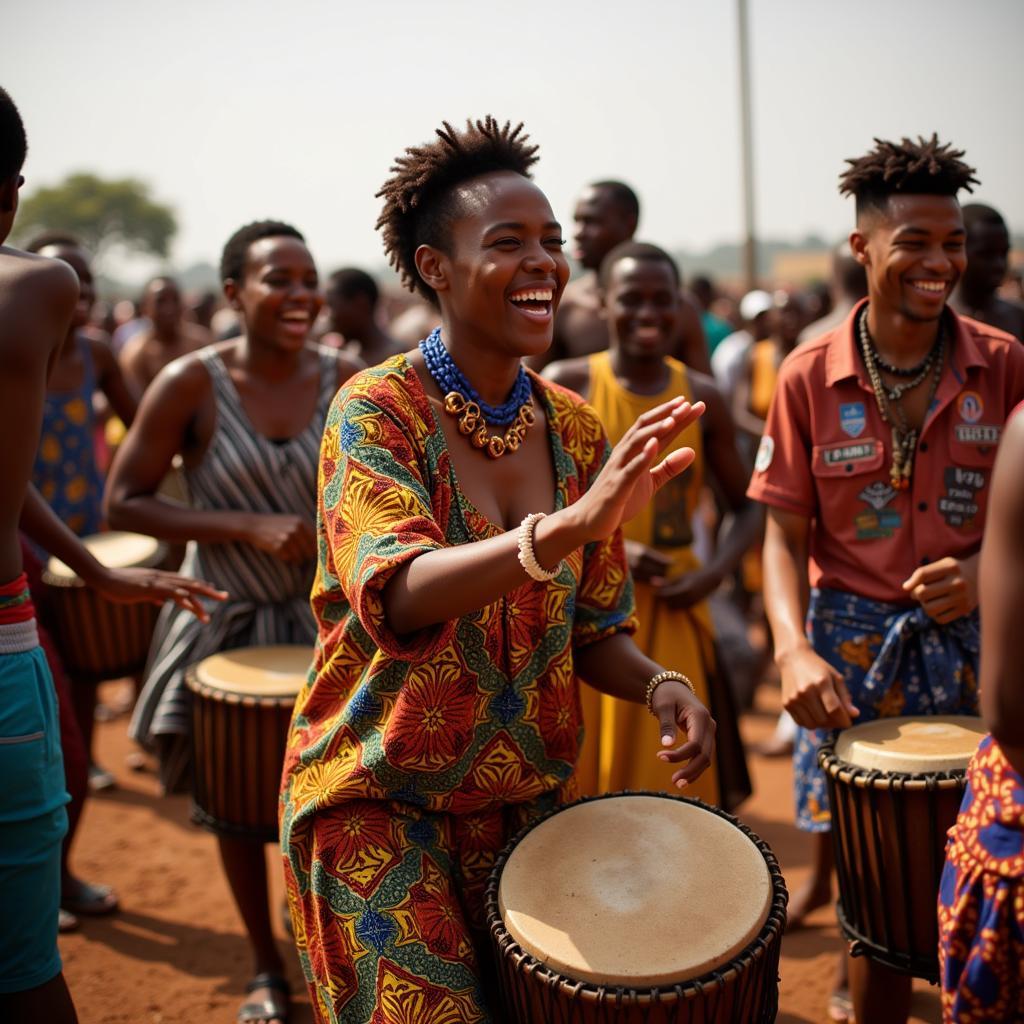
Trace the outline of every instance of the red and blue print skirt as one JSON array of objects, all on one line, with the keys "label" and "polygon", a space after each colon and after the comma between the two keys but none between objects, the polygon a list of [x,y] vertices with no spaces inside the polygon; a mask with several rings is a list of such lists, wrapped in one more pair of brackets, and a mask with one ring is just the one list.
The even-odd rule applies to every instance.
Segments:
[{"label": "red and blue print skirt", "polygon": [[944,1021],[965,1024],[1024,1021],[1024,777],[1014,769],[992,736],[985,737],[973,758],[968,771],[968,784],[956,824],[950,831],[938,903],[940,976]]}]

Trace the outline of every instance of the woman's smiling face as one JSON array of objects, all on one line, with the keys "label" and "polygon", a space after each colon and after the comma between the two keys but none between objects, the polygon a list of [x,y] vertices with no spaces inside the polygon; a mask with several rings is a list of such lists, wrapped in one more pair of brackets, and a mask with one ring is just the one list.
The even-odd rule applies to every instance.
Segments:
[{"label": "woman's smiling face", "polygon": [[452,332],[462,329],[476,342],[518,357],[540,354],[551,345],[555,311],[570,274],[563,250],[562,231],[545,196],[528,178],[513,172],[502,171],[485,174],[456,186],[454,199],[457,209],[445,250],[431,248],[438,278],[429,282],[436,290],[445,320]]}]

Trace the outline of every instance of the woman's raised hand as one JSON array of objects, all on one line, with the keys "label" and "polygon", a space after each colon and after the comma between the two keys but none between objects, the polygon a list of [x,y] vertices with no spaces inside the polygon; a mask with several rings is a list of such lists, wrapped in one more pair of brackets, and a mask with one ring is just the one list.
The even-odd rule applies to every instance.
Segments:
[{"label": "woman's raised hand", "polygon": [[581,517],[584,533],[591,540],[601,540],[611,535],[622,524],[637,515],[651,499],[658,489],[689,466],[695,457],[693,449],[685,446],[656,461],[659,453],[704,412],[705,407],[703,401],[692,405],[684,398],[678,397],[641,415],[614,448],[607,462],[586,494],[581,497],[573,509]]}]

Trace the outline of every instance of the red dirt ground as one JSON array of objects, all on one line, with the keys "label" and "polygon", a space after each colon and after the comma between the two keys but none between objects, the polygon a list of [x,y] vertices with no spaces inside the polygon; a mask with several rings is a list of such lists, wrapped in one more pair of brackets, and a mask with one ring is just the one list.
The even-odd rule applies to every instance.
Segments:
[{"label": "red dirt ground", "polygon": [[[120,787],[89,800],[74,854],[74,870],[87,880],[115,884],[121,899],[122,911],[106,919],[83,919],[81,931],[60,937],[66,975],[83,1024],[232,1024],[250,968],[248,947],[219,866],[213,837],[190,824],[187,797],[159,799],[154,776],[128,771],[124,761],[131,748],[123,719],[97,725],[97,760],[117,775]],[[826,1021],[825,1003],[840,940],[831,910],[823,907],[810,918],[811,927],[783,939],[779,1024],[815,1024]],[[756,794],[740,809],[740,818],[771,845],[779,859],[791,891],[799,887],[808,870],[808,840],[792,828],[791,771],[788,759],[772,760],[750,756]],[[762,686],[756,709],[744,718],[743,733],[753,744],[770,736],[778,706],[778,691]],[[940,1020],[937,990],[916,981],[912,1024],[937,1024]],[[289,973],[297,993],[291,1020],[305,1024],[312,1020],[296,960],[282,931],[280,948],[288,954]],[[280,906],[283,889],[274,848],[271,852],[274,907]]]}]

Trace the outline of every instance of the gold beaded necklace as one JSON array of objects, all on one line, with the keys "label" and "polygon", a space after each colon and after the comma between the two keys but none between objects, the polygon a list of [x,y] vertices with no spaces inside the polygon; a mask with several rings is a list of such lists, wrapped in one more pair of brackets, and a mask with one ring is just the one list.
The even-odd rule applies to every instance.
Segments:
[{"label": "gold beaded necklace", "polygon": [[489,435],[484,417],[479,405],[456,391],[451,391],[445,396],[443,405],[445,412],[457,418],[459,433],[468,437],[473,446],[486,452],[489,457],[496,459],[507,453],[517,451],[524,440],[529,427],[536,423],[532,397],[519,408],[516,418],[503,435],[495,434]]}]

